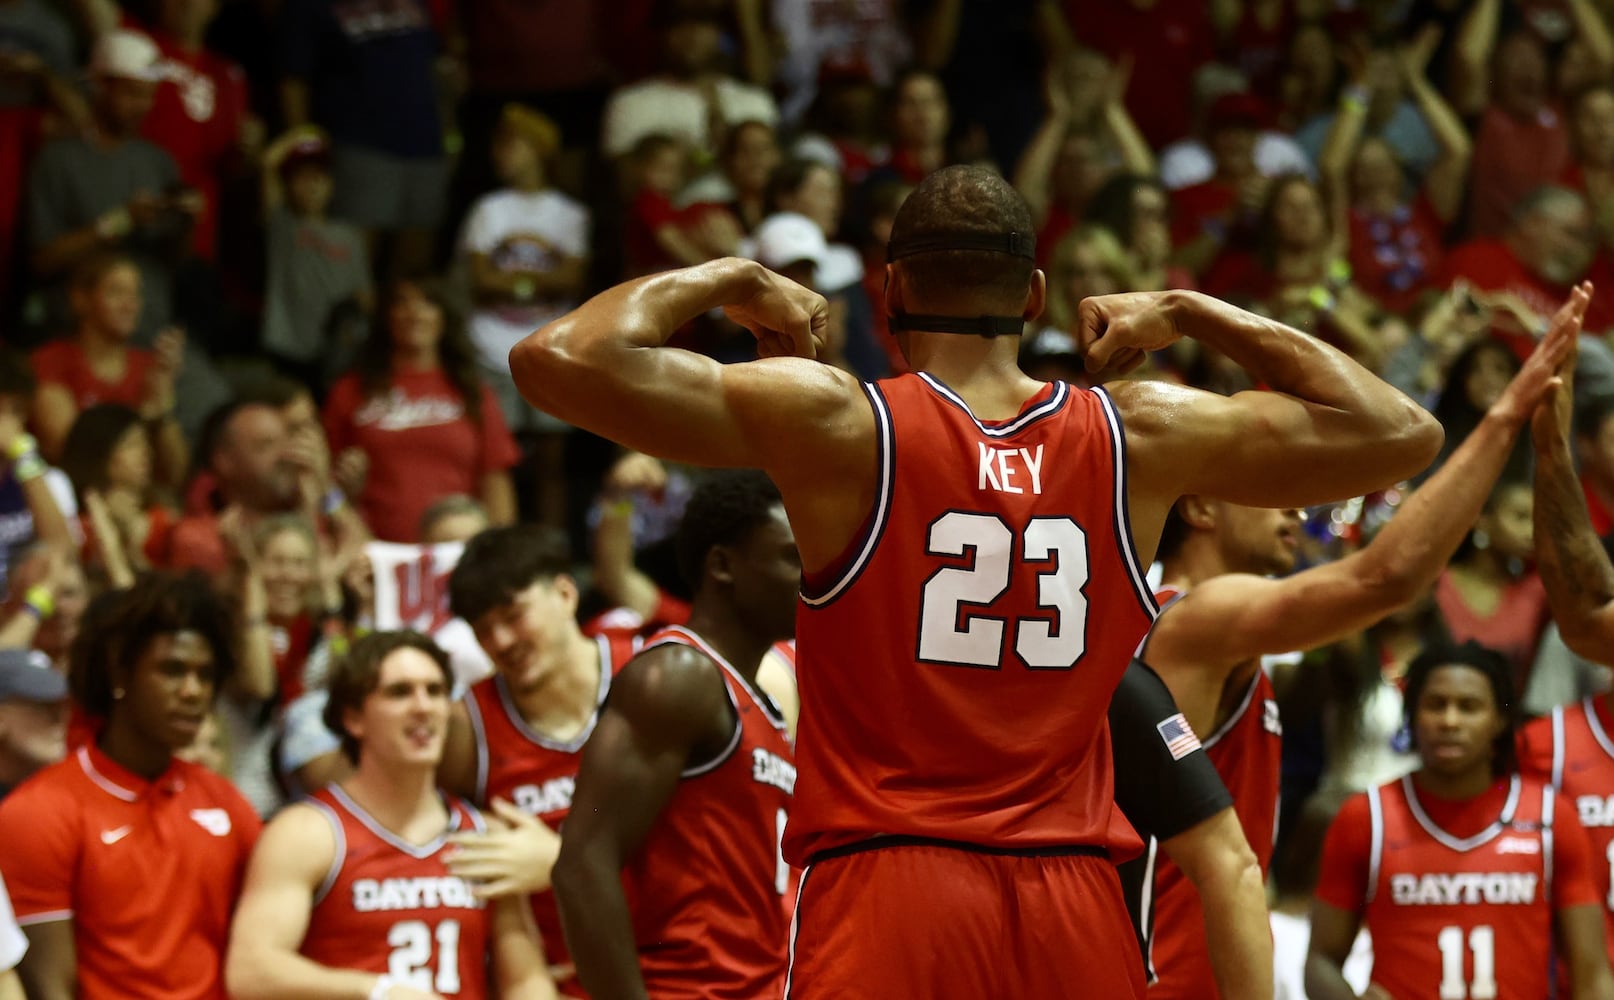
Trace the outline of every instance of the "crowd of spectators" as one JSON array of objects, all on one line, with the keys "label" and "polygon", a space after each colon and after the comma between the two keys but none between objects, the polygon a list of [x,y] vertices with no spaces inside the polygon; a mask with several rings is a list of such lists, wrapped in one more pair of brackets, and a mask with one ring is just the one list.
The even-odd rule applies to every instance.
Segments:
[{"label": "crowd of spectators", "polygon": [[[1011,178],[1038,218],[1037,252],[1049,282],[1048,312],[1024,340],[1023,364],[1042,378],[1086,379],[1070,333],[1084,295],[1195,288],[1290,324],[1339,347],[1435,412],[1453,450],[1497,397],[1574,283],[1595,281],[1576,384],[1578,455],[1595,526],[1614,538],[1614,2],[1582,0],[313,0],[0,0],[0,719],[0,794],[95,730],[96,720],[27,670],[66,670],[74,636],[94,627],[99,600],[153,570],[203,570],[233,605],[237,667],[197,748],[267,814],[304,781],[278,764],[299,701],[353,632],[373,624],[377,584],[368,544],[462,542],[485,526],[534,520],[566,531],[578,556],[585,618],[674,621],[683,605],[669,539],[696,473],[618,451],[524,404],[505,360],[520,338],[611,283],[657,270],[740,254],[813,286],[832,302],[826,361],[872,379],[903,370],[883,313],[884,246],[896,208],[922,176],[948,163],[986,163]],[[1345,796],[1408,770],[1397,681],[1429,639],[1479,640],[1507,656],[1525,710],[1537,714],[1607,687],[1608,673],[1571,655],[1556,636],[1532,562],[1529,441],[1524,439],[1468,541],[1424,600],[1351,642],[1274,669],[1286,728],[1282,852],[1311,858],[1329,814]],[[1309,513],[1305,561],[1327,560],[1362,544],[1400,502],[1393,491]],[[1227,393],[1250,387],[1238,367],[1185,339],[1140,373]],[[716,314],[681,331],[678,343],[728,361],[748,357],[751,336]]]}]

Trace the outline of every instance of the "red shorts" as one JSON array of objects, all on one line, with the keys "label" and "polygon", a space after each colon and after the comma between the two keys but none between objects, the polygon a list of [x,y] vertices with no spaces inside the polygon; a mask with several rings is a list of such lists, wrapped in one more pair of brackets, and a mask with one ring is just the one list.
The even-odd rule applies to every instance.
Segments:
[{"label": "red shorts", "polygon": [[1115,868],[1106,856],[1077,855],[1032,856],[997,854],[927,844],[883,847],[831,858],[806,867],[798,895],[786,1000],[922,998],[929,1000],[980,1000],[984,997],[1013,997],[1019,1000],[1064,1000],[1076,996],[1140,1000],[1145,996],[1144,969]]}]

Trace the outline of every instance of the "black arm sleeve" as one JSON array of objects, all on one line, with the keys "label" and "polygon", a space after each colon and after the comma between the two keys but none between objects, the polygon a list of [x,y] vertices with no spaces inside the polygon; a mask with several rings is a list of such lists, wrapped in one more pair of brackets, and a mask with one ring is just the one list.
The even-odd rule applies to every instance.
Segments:
[{"label": "black arm sleeve", "polygon": [[1167,687],[1154,671],[1136,659],[1128,667],[1114,695],[1108,712],[1114,760],[1114,799],[1126,817],[1142,837],[1165,841],[1232,806],[1233,800],[1205,751],[1197,748],[1175,760],[1168,740],[1159,727],[1180,713]]}]

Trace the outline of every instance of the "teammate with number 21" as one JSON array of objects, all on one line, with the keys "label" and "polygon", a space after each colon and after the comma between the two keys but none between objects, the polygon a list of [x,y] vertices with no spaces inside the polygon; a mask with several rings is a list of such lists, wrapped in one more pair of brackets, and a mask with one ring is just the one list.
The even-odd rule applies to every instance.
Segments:
[{"label": "teammate with number 21", "polygon": [[474,806],[438,791],[434,783],[448,722],[452,676],[447,655],[428,638],[412,632],[379,632],[362,638],[332,668],[324,723],[341,737],[343,752],[355,766],[352,776],[282,810],[266,827],[252,857],[232,928],[225,973],[230,996],[238,1000],[484,1000],[552,1000],[556,995],[526,902],[517,896],[488,903],[477,897],[470,882],[449,873],[444,857],[450,833],[484,827]]},{"label": "teammate with number 21", "polygon": [[[1028,378],[1015,363],[1024,324],[1040,315],[1046,293],[1026,204],[1000,176],[976,167],[933,172],[910,195],[892,224],[884,308],[913,373],[870,384],[815,359],[829,319],[824,298],[751,262],[727,259],[639,279],[610,289],[530,336],[511,352],[512,374],[527,400],[557,417],[645,453],[704,466],[761,467],[779,487],[804,564],[797,628],[801,702],[795,795],[784,844],[786,860],[802,867],[786,997],[1143,997],[1142,965],[1109,852],[1113,804],[1106,708],[1156,608],[1143,577],[1169,506],[1185,492],[1269,505],[1303,506],[1378,490],[1418,472],[1437,452],[1442,434],[1431,416],[1341,353],[1290,328],[1188,292],[1087,298],[1075,334],[1088,369],[1100,378],[1123,374],[1183,335],[1227,356],[1273,390],[1226,397],[1145,381],[1092,391]],[[719,307],[759,339],[759,360],[729,366],[665,344],[686,321]]]}]

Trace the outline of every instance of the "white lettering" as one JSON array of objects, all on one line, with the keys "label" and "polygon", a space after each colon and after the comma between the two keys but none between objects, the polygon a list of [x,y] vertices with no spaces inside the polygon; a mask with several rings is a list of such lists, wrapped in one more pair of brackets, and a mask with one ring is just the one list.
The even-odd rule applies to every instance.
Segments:
[{"label": "white lettering", "polygon": [[1003,491],[1007,493],[1020,494],[1024,492],[1022,488],[1012,485],[1010,480],[1017,470],[1008,464],[1009,458],[1016,454],[1013,450],[998,450],[997,455],[998,466],[1003,485]]},{"label": "white lettering", "polygon": [[1394,903],[1398,905],[1430,905],[1447,906],[1482,902],[1495,905],[1530,905],[1535,902],[1538,876],[1532,873],[1447,873],[1419,875],[1405,873],[1392,875],[1391,886]]},{"label": "white lettering", "polygon": [[1042,491],[1040,472],[1043,457],[1044,445],[1038,444],[1034,453],[1023,448],[1019,449],[1019,452],[1032,480],[1032,490],[1034,495],[1041,495]]},{"label": "white lettering", "polygon": [[992,466],[994,451],[982,442],[978,442],[979,456],[980,463],[979,470],[978,490],[986,490],[989,485],[992,490],[1001,492],[1002,488],[997,478]]},{"label": "white lettering", "polygon": [[796,767],[791,763],[763,748],[753,748],[753,777],[755,781],[776,787],[792,795],[797,774]]},{"label": "white lettering", "polygon": [[1589,828],[1614,827],[1614,796],[1604,797],[1596,795],[1587,795],[1576,798],[1577,809],[1582,825]]},{"label": "white lettering", "polygon": [[512,790],[512,800],[517,807],[530,815],[539,816],[560,812],[569,811],[575,787],[575,777],[565,776],[548,780],[541,785],[521,785]]},{"label": "white lettering", "polygon": [[392,911],[424,909],[483,909],[484,902],[476,898],[462,878],[449,876],[443,877],[392,878],[382,880],[360,879],[353,881],[353,908],[358,912]]}]

